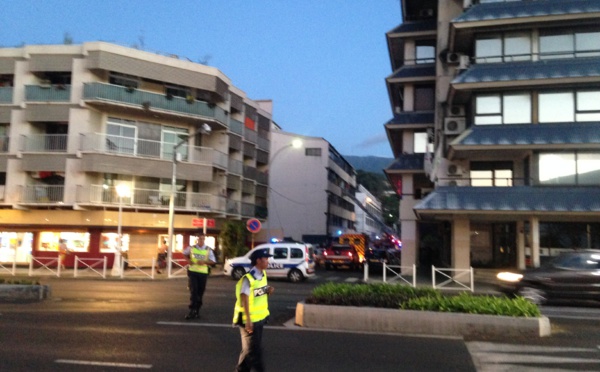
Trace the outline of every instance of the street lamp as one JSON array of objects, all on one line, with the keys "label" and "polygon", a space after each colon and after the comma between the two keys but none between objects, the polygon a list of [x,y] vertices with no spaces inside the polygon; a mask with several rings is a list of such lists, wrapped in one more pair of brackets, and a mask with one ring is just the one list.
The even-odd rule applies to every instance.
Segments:
[{"label": "street lamp", "polygon": [[122,257],[122,197],[130,197],[130,187],[126,184],[123,183],[116,186],[116,191],[119,198],[119,205],[118,214],[117,249],[115,253],[115,257],[112,268],[111,273],[112,276],[121,276],[123,268]]},{"label": "street lamp", "polygon": [[[284,150],[291,147],[297,149],[301,148],[303,144],[302,140],[296,138],[292,140],[292,142],[280,148],[274,153],[272,157],[270,157],[269,166],[270,167],[273,165],[275,160],[280,153]],[[270,212],[272,208],[269,206],[270,200],[271,183],[269,179],[269,185],[267,189],[267,204],[269,212],[268,219],[267,234],[267,241],[270,241],[271,237],[270,223],[271,219]],[[272,173],[269,168],[269,178]]]},{"label": "street lamp", "polygon": [[207,135],[211,133],[212,129],[208,124],[204,123],[201,128],[190,136],[187,136],[174,146],[173,150],[172,167],[172,174],[170,195],[169,202],[169,217],[168,234],[167,259],[167,276],[171,278],[172,266],[172,257],[174,242],[174,206],[175,200],[176,178],[177,153],[178,148],[188,142],[190,138],[194,138],[198,135],[203,134]]}]

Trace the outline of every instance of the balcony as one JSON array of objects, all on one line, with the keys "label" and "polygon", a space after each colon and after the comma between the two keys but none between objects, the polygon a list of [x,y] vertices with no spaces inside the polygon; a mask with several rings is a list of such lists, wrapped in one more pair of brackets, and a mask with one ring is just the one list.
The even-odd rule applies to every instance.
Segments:
[{"label": "balcony", "polygon": [[[89,133],[85,134],[81,134],[81,151],[107,154],[124,155],[140,158],[158,159],[172,161],[174,144],[165,142],[111,135],[100,133]],[[223,169],[227,169],[229,160],[227,154],[212,148],[189,146],[185,144],[179,147],[178,152],[182,156],[180,161],[196,164],[208,164]]]},{"label": "balcony", "polygon": [[0,138],[0,153],[7,153],[9,148],[9,136],[3,135],[1,135]]},{"label": "balcony", "polygon": [[11,104],[13,100],[13,87],[0,87],[0,104]]},{"label": "balcony", "polygon": [[195,100],[189,101],[184,98],[178,97],[168,97],[164,94],[155,93],[122,86],[103,83],[86,83],[84,86],[84,100],[90,104],[97,103],[121,106],[130,106],[145,110],[159,111],[173,114],[177,116],[183,116],[215,121],[227,127],[228,120],[226,111],[219,107],[209,103]]},{"label": "balcony", "polygon": [[255,206],[254,204],[242,202],[241,205],[241,211],[242,217],[255,217]]},{"label": "balcony", "polygon": [[[176,192],[174,202],[175,210],[191,212],[204,212],[223,213],[226,208],[226,201],[224,197],[214,195],[206,193]],[[77,203],[82,207],[94,207],[118,206],[121,202],[115,187],[111,187],[104,185],[92,185],[88,187],[78,186],[76,197]],[[150,209],[156,209],[167,212],[169,208],[170,192],[153,189],[148,189],[134,188],[129,197],[122,198],[122,205],[126,207]]]},{"label": "balcony", "polygon": [[237,175],[242,175],[243,171],[243,162],[239,160],[232,159],[228,159],[228,169],[229,173]]},{"label": "balcony", "polygon": [[246,141],[255,144],[257,143],[257,136],[258,138],[257,132],[254,131],[247,128],[244,128],[244,141]]},{"label": "balcony", "polygon": [[49,84],[47,85],[25,85],[25,100],[28,102],[70,102],[71,85],[55,84]]},{"label": "balcony", "polygon": [[56,205],[62,205],[64,196],[64,185],[41,185],[26,185],[20,187],[20,194],[18,203],[21,204]]},{"label": "balcony", "polygon": [[67,152],[67,143],[68,135],[64,134],[29,134],[21,136],[21,144],[20,151],[25,152],[39,153],[42,152]]},{"label": "balcony", "polygon": [[241,213],[241,202],[239,201],[228,199],[226,202],[226,213],[229,214],[240,215]]},{"label": "balcony", "polygon": [[243,123],[239,121],[232,119],[230,121],[230,131],[241,136],[243,135],[244,130]]},{"label": "balcony", "polygon": [[256,174],[256,182],[263,185],[268,185],[268,174],[266,173],[257,171]]},{"label": "balcony", "polygon": [[260,137],[257,137],[257,148],[265,151],[269,151],[270,149],[270,142],[268,139]]}]

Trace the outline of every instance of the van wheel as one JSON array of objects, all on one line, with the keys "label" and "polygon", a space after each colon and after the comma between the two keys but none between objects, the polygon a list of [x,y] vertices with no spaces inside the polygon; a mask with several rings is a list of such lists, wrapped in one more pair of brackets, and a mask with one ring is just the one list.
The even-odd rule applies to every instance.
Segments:
[{"label": "van wheel", "polygon": [[236,280],[238,280],[247,273],[246,272],[242,267],[237,267],[233,269],[232,274],[232,278]]},{"label": "van wheel", "polygon": [[303,277],[302,272],[296,269],[292,269],[288,274],[288,278],[290,282],[294,283],[299,282],[303,280]]}]

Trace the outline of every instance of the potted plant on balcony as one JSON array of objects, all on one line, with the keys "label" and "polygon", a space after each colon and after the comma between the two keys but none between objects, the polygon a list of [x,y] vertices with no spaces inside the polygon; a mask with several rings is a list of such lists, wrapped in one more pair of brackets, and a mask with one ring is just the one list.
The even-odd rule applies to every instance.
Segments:
[{"label": "potted plant on balcony", "polygon": [[195,99],[195,97],[190,93],[188,93],[186,97],[186,101],[189,105],[190,104],[194,103]]}]

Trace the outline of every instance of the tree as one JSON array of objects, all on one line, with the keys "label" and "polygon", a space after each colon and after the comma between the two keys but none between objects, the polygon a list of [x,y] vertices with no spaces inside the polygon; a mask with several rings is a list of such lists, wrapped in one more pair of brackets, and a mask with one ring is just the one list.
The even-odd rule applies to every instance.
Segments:
[{"label": "tree", "polygon": [[248,233],[245,223],[241,221],[226,221],[223,226],[219,235],[220,246],[222,247],[222,252],[224,259],[236,257],[243,255],[248,251],[246,244]]}]

